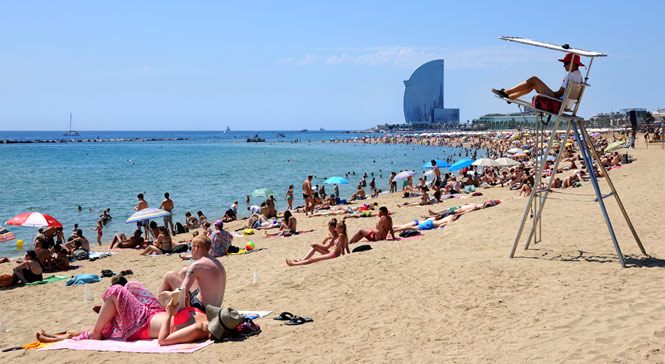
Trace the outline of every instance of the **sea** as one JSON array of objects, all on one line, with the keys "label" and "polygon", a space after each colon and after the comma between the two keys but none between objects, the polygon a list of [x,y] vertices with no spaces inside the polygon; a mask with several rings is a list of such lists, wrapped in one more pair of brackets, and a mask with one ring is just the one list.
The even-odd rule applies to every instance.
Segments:
[{"label": "sea", "polygon": [[[78,223],[93,248],[97,245],[95,227],[102,210],[108,208],[113,219],[104,226],[102,242],[105,247],[116,233],[132,234],[136,225],[124,223],[134,212],[138,193],[143,193],[150,207],[158,207],[168,191],[175,205],[173,222],[184,221],[184,213],[201,211],[212,221],[219,219],[234,201],[239,201],[239,216],[248,215],[248,205],[260,204],[263,198],[252,198],[246,204],[246,196],[256,189],[266,188],[275,192],[278,210],[287,206],[284,196],[290,184],[294,185],[295,206],[303,204],[301,186],[307,175],[315,175],[312,184],[322,186],[327,177],[349,175],[349,184],[340,185],[340,196],[348,199],[355,191],[364,173],[368,174],[367,183],[374,177],[378,188],[389,191],[388,178],[391,171],[414,170],[423,173],[423,163],[432,159],[461,159],[465,151],[457,148],[410,145],[375,145],[359,143],[328,143],[333,139],[350,139],[374,134],[350,134],[339,131],[287,131],[127,131],[80,131],[80,136],[64,137],[61,131],[0,131],[0,140],[81,139],[183,138],[187,140],[108,142],[0,144],[0,157],[4,165],[0,184],[0,224],[15,234],[17,239],[0,244],[0,256],[16,257],[31,249],[36,228],[7,225],[5,221],[22,212],[37,211],[50,215],[63,224],[66,236],[70,235],[73,224]],[[265,143],[247,143],[246,138],[256,136],[266,139]],[[326,193],[333,193],[333,185],[326,185]],[[25,241],[22,249],[16,245],[17,240]]]}]

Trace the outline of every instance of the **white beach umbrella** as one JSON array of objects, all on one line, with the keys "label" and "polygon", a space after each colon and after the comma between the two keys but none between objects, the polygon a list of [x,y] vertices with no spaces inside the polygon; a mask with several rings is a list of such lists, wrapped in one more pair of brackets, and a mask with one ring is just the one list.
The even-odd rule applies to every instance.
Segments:
[{"label": "white beach umbrella", "polygon": [[473,162],[472,165],[478,166],[487,167],[499,166],[500,164],[492,159],[488,158],[482,158]]},{"label": "white beach umbrella", "polygon": [[499,165],[504,166],[508,166],[517,165],[521,163],[510,158],[499,158],[495,160]]},{"label": "white beach umbrella", "polygon": [[515,147],[513,148],[512,148],[506,151],[508,153],[513,154],[518,153],[522,153],[523,151],[523,149]]}]

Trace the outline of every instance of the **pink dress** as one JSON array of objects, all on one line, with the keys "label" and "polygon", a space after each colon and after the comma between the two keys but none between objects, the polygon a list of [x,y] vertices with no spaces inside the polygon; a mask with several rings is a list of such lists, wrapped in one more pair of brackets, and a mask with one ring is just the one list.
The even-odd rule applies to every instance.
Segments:
[{"label": "pink dress", "polygon": [[126,341],[136,340],[143,329],[149,326],[150,320],[154,314],[165,311],[164,307],[158,301],[147,289],[137,282],[131,281],[124,286],[118,285],[113,285],[107,290],[103,296],[104,300],[112,295],[116,296],[118,304],[118,311],[114,319],[107,323],[102,332],[102,338],[121,337]]}]

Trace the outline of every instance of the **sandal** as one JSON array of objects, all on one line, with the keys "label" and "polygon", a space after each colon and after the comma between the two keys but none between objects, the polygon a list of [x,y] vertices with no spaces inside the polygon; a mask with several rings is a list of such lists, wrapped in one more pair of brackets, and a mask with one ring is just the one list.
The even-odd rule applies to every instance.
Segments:
[{"label": "sandal", "polygon": [[305,318],[298,316],[294,316],[291,320],[285,323],[287,325],[300,325],[309,322],[313,322],[313,319],[309,318]]},{"label": "sandal", "polygon": [[[492,88],[491,91],[499,97],[505,99],[510,99],[508,94],[505,91],[505,89],[501,89],[499,90]],[[509,105],[511,102],[506,100]]]},{"label": "sandal", "polygon": [[283,312],[278,316],[273,317],[274,320],[285,321],[289,321],[293,319],[294,317],[295,316],[291,313],[289,312]]}]

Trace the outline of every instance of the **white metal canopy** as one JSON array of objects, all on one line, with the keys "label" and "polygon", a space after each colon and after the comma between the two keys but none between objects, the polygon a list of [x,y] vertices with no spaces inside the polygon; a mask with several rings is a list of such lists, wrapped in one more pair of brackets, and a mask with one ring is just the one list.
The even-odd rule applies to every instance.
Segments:
[{"label": "white metal canopy", "polygon": [[567,53],[571,53],[587,57],[606,57],[607,55],[602,53],[573,48],[567,45],[558,45],[550,43],[537,41],[519,37],[503,36],[499,38],[506,41],[514,42],[545,48],[559,51]]}]

